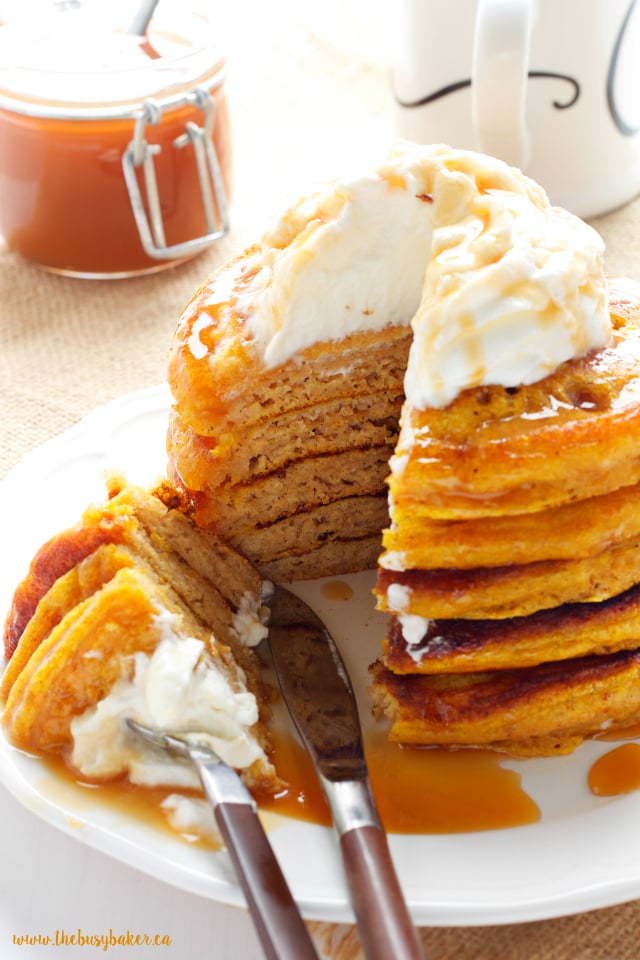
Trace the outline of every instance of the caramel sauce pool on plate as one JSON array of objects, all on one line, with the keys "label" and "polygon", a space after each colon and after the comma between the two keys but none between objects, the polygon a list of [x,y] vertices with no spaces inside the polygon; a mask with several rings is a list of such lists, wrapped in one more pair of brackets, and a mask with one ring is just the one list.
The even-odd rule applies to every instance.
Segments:
[{"label": "caramel sauce pool on plate", "polygon": [[[382,820],[387,832],[412,834],[455,833],[512,827],[537,821],[541,817],[537,805],[521,788],[519,774],[501,767],[503,756],[480,750],[447,751],[436,748],[405,748],[389,742],[384,732],[366,737],[366,751],[371,781]],[[45,765],[49,775],[41,786],[44,794],[79,813],[97,800],[123,817],[136,819],[165,832],[171,832],[159,804],[174,789],[138,787],[122,780],[100,784],[79,782],[60,758],[47,758]],[[290,732],[276,730],[273,736],[275,751],[273,758],[281,776],[288,784],[288,789],[278,797],[265,799],[258,805],[262,811],[326,826],[331,824],[329,809],[307,753]],[[187,835],[190,843],[197,839]]]},{"label": "caramel sauce pool on plate", "polygon": [[[454,833],[503,828],[534,822],[540,818],[538,807],[521,788],[519,774],[501,767],[501,757],[488,751],[462,750],[454,752],[433,748],[405,748],[388,741],[385,732],[366,736],[365,744],[370,777],[380,814],[387,831],[394,833]],[[262,804],[264,809],[317,823],[330,824],[328,809],[310,761],[302,747],[290,735],[276,735],[275,764],[290,787],[286,794]]]},{"label": "caramel sauce pool on plate", "polygon": [[[385,732],[379,731],[364,738],[370,776],[381,818],[388,833],[449,834],[508,828],[534,823],[540,820],[539,808],[523,789],[517,772],[503,768],[504,755],[474,749],[451,751],[438,748],[411,748],[389,742]],[[45,765],[50,775],[42,785],[43,793],[79,813],[97,800],[127,819],[133,818],[163,832],[175,835],[160,808],[161,801],[173,789],[136,787],[124,781],[95,784],[79,783],[60,758],[47,758]],[[328,807],[311,763],[304,749],[292,735],[284,730],[274,734],[275,762],[282,777],[290,785],[284,794],[260,802],[260,810],[325,826],[331,823]],[[640,743],[630,742],[616,745],[593,763],[588,773],[588,787],[595,796],[616,796],[640,789]],[[215,845],[187,834],[186,841],[209,847]]]},{"label": "caramel sauce pool on plate", "polygon": [[616,796],[634,791],[640,788],[640,743],[625,743],[612,749],[599,758],[592,766],[588,775],[588,785],[592,793],[597,796]]}]

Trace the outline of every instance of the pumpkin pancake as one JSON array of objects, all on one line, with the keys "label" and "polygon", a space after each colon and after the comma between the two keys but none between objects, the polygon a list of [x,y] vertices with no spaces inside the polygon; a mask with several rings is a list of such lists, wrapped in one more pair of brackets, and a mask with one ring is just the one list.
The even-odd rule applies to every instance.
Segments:
[{"label": "pumpkin pancake", "polygon": [[[219,743],[229,738],[230,719],[225,715],[234,696],[241,701],[247,697],[245,674],[237,665],[229,649],[216,641],[181,602],[171,589],[137,568],[121,568],[102,588],[70,610],[37,647],[11,687],[3,716],[4,726],[13,743],[27,750],[43,753],[71,751],[75,724],[81,721],[91,724],[94,713],[123,682],[135,683],[141,657],[150,657],[170,631],[174,641],[200,645],[199,668],[216,677],[216,688],[226,685],[225,706],[209,710],[212,726]],[[247,785],[257,792],[272,792],[281,785],[264,751],[267,741],[256,710],[254,723],[234,735],[246,738],[250,760],[240,771]],[[97,738],[91,761],[100,772],[98,778],[125,773],[127,760],[110,771],[102,761],[100,740]],[[175,718],[174,729],[182,729],[179,719]]]},{"label": "pumpkin pancake", "polygon": [[[170,661],[175,672],[175,723],[185,711],[217,739],[217,751],[238,766],[250,789],[272,793],[282,786],[268,757],[270,748],[265,723],[270,713],[271,691],[261,678],[262,664],[252,648],[266,634],[262,619],[262,577],[250,563],[213,533],[197,528],[185,511],[184,497],[163,481],[152,493],[127,484],[119,477],[111,477],[106,503],[89,506],[77,525],[51,539],[34,557],[28,575],[16,590],[5,633],[9,661],[2,681],[3,723],[12,742],[27,750],[77,754],[76,724],[82,728],[82,775],[96,778],[127,773],[129,760],[137,752],[122,736],[121,704],[138,703],[141,710],[166,709],[166,675]],[[118,743],[116,768],[104,763],[104,746],[117,739]],[[180,700],[181,683],[199,688],[201,700],[187,691]],[[144,776],[156,777],[153,760],[143,760]],[[144,692],[138,670],[149,671],[149,692]]]},{"label": "pumpkin pancake", "polygon": [[60,748],[69,741],[71,720],[103,697],[122,673],[122,659],[137,651],[148,652],[158,644],[160,629],[153,621],[170,602],[167,594],[161,598],[157,585],[138,570],[121,569],[95,594],[74,605],[33,652],[13,683],[5,706],[4,724],[13,742],[27,749],[38,751]]},{"label": "pumpkin pancake", "polygon": [[118,544],[134,553],[136,563],[152,571],[175,590],[202,621],[233,649],[241,664],[251,670],[246,646],[239,642],[233,624],[234,618],[245,610],[249,598],[260,598],[263,578],[250,562],[211,531],[200,530],[190,521],[182,496],[167,483],[160,484],[154,491],[147,491],[128,484],[115,475],[108,479],[108,498],[103,504],[90,504],[77,525],[51,539],[34,556],[27,577],[17,587],[5,625],[5,656],[10,659],[27,624],[34,615],[38,604],[53,584],[104,543]]},{"label": "pumpkin pancake", "polygon": [[226,486],[245,483],[258,476],[263,476],[283,468],[294,461],[310,457],[344,452],[356,445],[361,448],[377,447],[391,443],[397,439],[399,414],[403,396],[390,396],[382,392],[371,392],[364,396],[340,397],[300,409],[295,409],[244,427],[242,441],[221,456],[217,438],[199,435],[183,422],[175,407],[169,413],[168,438],[175,470],[190,489],[212,491]]},{"label": "pumpkin pancake", "polygon": [[216,501],[208,501],[206,506],[199,507],[195,515],[198,521],[213,529],[232,542],[235,536],[253,526],[274,522],[286,517],[348,497],[377,495],[383,489],[391,447],[383,447],[356,449],[338,454],[298,460],[287,468],[258,478],[249,483],[222,488],[216,494]]},{"label": "pumpkin pancake", "polygon": [[381,566],[390,569],[436,569],[443,568],[464,569],[530,563],[543,560],[569,560],[578,557],[594,556],[623,541],[640,534],[640,485],[622,486],[613,492],[533,513],[461,520],[433,520],[423,514],[419,506],[412,512],[413,524],[393,525],[383,533],[384,551],[379,560]]},{"label": "pumpkin pancake", "polygon": [[39,548],[31,562],[27,576],[16,587],[5,622],[3,636],[5,656],[7,660],[11,658],[26,626],[34,614],[39,601],[60,576],[65,574],[102,544],[122,542],[125,531],[132,521],[129,510],[104,509],[103,505],[90,505],[83,514],[82,521],[72,528],[53,537]]},{"label": "pumpkin pancake", "polygon": [[391,721],[390,739],[405,744],[456,746],[480,746],[520,756],[542,756],[570,752],[586,738],[608,729],[635,725],[640,717],[640,650],[625,650],[607,655],[554,662],[521,669],[432,676],[399,676],[387,670],[380,661],[373,668],[373,694],[378,714]]},{"label": "pumpkin pancake", "polygon": [[379,570],[377,588],[380,608],[396,613],[417,615],[430,619],[450,619],[460,617],[472,619],[519,617],[567,603],[601,601],[621,593],[640,581],[640,538],[633,537],[596,556],[563,561],[540,561],[535,563],[461,570],[454,569],[391,571],[384,569]]},{"label": "pumpkin pancake", "polygon": [[380,536],[377,532],[372,535],[344,540],[340,539],[331,540],[301,555],[294,552],[285,557],[260,564],[259,569],[264,576],[271,580],[289,583],[295,581],[334,575],[338,572],[349,573],[373,568],[380,551]]},{"label": "pumpkin pancake", "polygon": [[483,386],[462,391],[445,408],[404,406],[402,426],[389,477],[390,525],[384,533],[376,590],[379,608],[392,613],[382,660],[374,668],[374,695],[377,711],[392,721],[391,738],[412,744],[479,745],[525,756],[567,752],[608,726],[632,726],[640,717],[637,689],[640,649],[640,514],[637,510],[640,464],[635,442],[640,424],[640,299],[637,289],[615,279],[609,283],[609,309],[613,328],[610,343],[567,361],[546,377],[522,386]]},{"label": "pumpkin pancake", "polygon": [[15,680],[39,645],[62,619],[79,604],[90,597],[115,575],[120,568],[135,566],[135,557],[127,548],[114,544],[102,544],[96,550],[58,578],[40,599],[20,638],[3,674],[0,695],[5,701]]},{"label": "pumpkin pancake", "polygon": [[295,513],[270,523],[265,523],[241,532],[234,537],[234,546],[247,556],[259,554],[262,558],[262,566],[287,557],[302,556],[317,547],[330,542],[343,542],[345,529],[349,531],[349,537],[356,540],[368,536],[374,531],[377,548],[376,559],[380,551],[380,530],[387,517],[387,502],[384,494],[345,497],[324,505]]},{"label": "pumpkin pancake", "polygon": [[[549,661],[612,653],[624,649],[634,649],[640,646],[640,584],[621,594],[598,604],[568,604],[526,616],[495,620],[428,620],[391,618],[384,647],[384,665],[395,674],[416,674],[465,673],[533,666]],[[406,624],[409,640],[402,627]]]}]

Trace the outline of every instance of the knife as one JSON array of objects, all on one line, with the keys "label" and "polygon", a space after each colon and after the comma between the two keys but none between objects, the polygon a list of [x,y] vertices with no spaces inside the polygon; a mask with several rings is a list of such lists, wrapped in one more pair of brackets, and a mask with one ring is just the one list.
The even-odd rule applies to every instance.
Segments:
[{"label": "knife", "polygon": [[339,840],[347,882],[364,952],[369,960],[422,960],[423,952],[402,893],[370,785],[356,703],[347,671],[334,641],[323,622],[305,602],[279,585],[267,601],[270,610],[268,639],[274,665],[284,700],[314,765],[331,811]]},{"label": "knife", "polygon": [[236,772],[224,763],[205,742],[199,742],[197,735],[178,735],[151,728],[127,717],[126,726],[149,743],[171,755],[187,759],[194,765],[205,793],[211,804],[220,831],[240,882],[258,937],[267,960],[318,960],[318,955],[257,814],[256,804]]}]

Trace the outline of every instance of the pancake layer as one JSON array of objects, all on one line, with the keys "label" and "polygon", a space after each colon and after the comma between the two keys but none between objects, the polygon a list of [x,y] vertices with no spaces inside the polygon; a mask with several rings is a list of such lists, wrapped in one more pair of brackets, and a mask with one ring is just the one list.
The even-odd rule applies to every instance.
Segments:
[{"label": "pancake layer", "polygon": [[391,721],[390,739],[414,745],[481,746],[520,756],[552,755],[570,752],[586,738],[609,729],[635,725],[640,712],[640,651],[626,650],[613,654],[546,663],[537,667],[481,673],[432,676],[398,676],[377,663],[373,671],[377,709]]}]

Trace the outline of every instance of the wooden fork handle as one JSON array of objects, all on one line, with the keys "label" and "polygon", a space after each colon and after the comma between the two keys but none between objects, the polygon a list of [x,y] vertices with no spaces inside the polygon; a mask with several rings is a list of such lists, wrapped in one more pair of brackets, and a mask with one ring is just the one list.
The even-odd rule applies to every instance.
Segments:
[{"label": "wooden fork handle", "polygon": [[319,960],[310,935],[293,899],[285,879],[254,808],[250,804],[222,803],[215,808],[216,819],[245,896],[259,938],[267,960]]},{"label": "wooden fork handle", "polygon": [[190,748],[190,756],[195,765],[207,797],[211,803],[216,821],[245,896],[250,913],[267,960],[319,960],[309,933],[264,830],[252,798],[235,772],[208,752],[197,747]]}]

